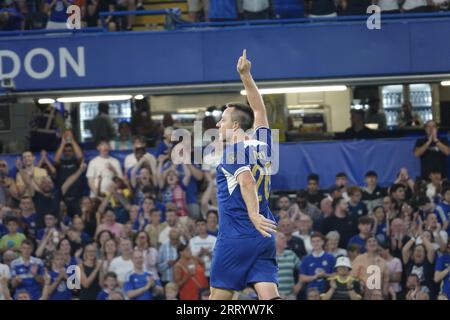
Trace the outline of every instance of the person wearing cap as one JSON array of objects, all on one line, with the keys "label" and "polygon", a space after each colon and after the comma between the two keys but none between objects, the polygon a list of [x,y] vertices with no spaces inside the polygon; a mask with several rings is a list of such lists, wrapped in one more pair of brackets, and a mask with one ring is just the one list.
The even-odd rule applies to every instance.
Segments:
[{"label": "person wearing cap", "polygon": [[369,107],[369,108],[365,114],[365,124],[376,124],[378,130],[385,130],[387,126],[386,115],[382,112],[380,112],[380,99],[378,98],[372,98],[368,101]]},{"label": "person wearing cap", "polygon": [[375,207],[382,205],[383,198],[386,196],[386,190],[377,185],[378,176],[376,172],[370,169],[365,175],[365,181],[366,185],[362,189],[362,200],[366,205],[369,212],[372,212]]},{"label": "person wearing cap", "polygon": [[374,269],[377,274],[376,276],[379,281],[375,281],[381,285],[379,289],[383,290],[384,297],[388,297],[389,279],[389,270],[387,269],[386,262],[379,254],[379,244],[375,236],[371,236],[366,239],[365,245],[367,252],[356,257],[352,264],[352,270],[351,274],[360,281],[364,289],[364,296],[367,297],[374,288],[368,285],[373,283],[374,279]]},{"label": "person wearing cap", "polygon": [[325,293],[321,294],[321,300],[362,300],[360,284],[357,279],[356,279],[349,274],[352,268],[350,260],[348,257],[338,257],[334,268],[336,273],[336,274],[328,278],[326,282],[326,286]]}]

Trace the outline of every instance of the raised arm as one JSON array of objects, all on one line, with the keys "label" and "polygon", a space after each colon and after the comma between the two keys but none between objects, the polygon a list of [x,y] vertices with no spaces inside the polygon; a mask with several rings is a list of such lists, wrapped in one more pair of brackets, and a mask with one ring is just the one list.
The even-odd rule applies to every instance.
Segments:
[{"label": "raised arm", "polygon": [[61,191],[64,196],[65,194],[68,190],[77,180],[86,169],[87,167],[88,166],[84,163],[82,163],[78,170],[73,174],[67,178],[67,179],[63,184],[61,188]]},{"label": "raised arm", "polygon": [[237,69],[240,75],[241,80],[245,88],[247,94],[247,98],[250,105],[254,113],[254,128],[261,127],[259,126],[267,127],[269,126],[266,109],[261,95],[259,92],[257,87],[250,72],[251,68],[251,62],[247,58],[246,53],[246,49],[244,49],[243,54],[239,59],[237,66]]}]

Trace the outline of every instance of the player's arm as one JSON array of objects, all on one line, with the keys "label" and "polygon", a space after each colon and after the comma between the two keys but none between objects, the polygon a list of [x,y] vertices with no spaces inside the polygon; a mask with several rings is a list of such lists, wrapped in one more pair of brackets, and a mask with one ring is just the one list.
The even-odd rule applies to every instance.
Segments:
[{"label": "player's arm", "polygon": [[265,127],[269,126],[268,122],[266,109],[261,95],[259,92],[255,82],[250,72],[251,66],[251,62],[247,59],[246,55],[246,51],[244,48],[243,55],[238,59],[237,69],[240,75],[241,80],[245,88],[247,94],[247,98],[250,105],[254,113],[254,128],[257,128],[261,126]]},{"label": "player's arm", "polygon": [[247,208],[248,215],[255,227],[263,236],[267,237],[271,237],[271,233],[276,233],[276,226],[275,222],[268,219],[259,213],[259,203],[257,191],[256,182],[252,174],[249,170],[246,170],[237,175],[237,180],[239,184],[242,196]]}]

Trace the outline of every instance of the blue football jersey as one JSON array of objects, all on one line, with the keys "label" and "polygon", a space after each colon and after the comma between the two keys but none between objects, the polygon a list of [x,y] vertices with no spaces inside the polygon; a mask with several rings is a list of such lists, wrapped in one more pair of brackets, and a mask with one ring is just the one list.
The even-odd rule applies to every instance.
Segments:
[{"label": "blue football jersey", "polygon": [[269,208],[270,183],[271,149],[271,132],[269,128],[261,127],[256,129],[253,139],[240,142],[236,144],[226,145],[223,152],[220,163],[217,167],[216,172],[217,191],[219,218],[219,233],[218,237],[237,238],[241,238],[254,237],[260,235],[248,217],[247,209],[237,179],[238,175],[245,171],[251,172],[255,179],[258,193],[260,213],[264,215],[267,219],[275,220]]}]

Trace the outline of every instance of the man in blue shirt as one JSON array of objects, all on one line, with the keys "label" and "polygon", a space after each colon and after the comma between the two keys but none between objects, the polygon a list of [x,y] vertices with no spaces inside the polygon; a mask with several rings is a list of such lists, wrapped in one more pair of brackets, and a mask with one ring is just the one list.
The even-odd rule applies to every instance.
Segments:
[{"label": "man in blue shirt", "polygon": [[[241,104],[231,103],[227,105],[217,126],[219,130],[219,141],[224,143],[222,159],[216,169],[217,193],[219,217],[219,232],[213,255],[211,267],[211,300],[227,300],[232,298],[234,291],[240,291],[249,286],[253,286],[258,294],[259,299],[280,299],[277,287],[278,281],[278,269],[276,259],[276,251],[274,237],[270,234],[276,232],[276,225],[269,207],[271,165],[271,131],[269,127],[265,105],[250,72],[251,64],[247,59],[245,49],[243,55],[239,59],[237,68],[247,93],[250,107]],[[254,127],[254,133],[253,138],[244,132]]]},{"label": "man in blue shirt", "polygon": [[441,283],[439,282],[443,281],[442,290],[442,294],[446,296],[448,300],[449,298],[450,300],[450,241],[447,245],[447,252],[443,255],[438,257],[436,262],[434,280],[437,283]]},{"label": "man in blue shirt", "polygon": [[450,226],[449,222],[450,218],[450,188],[446,187],[442,192],[443,198],[438,204],[436,207],[435,211],[437,215],[439,223],[441,224],[443,230],[447,231],[447,232],[450,236]]},{"label": "man in blue shirt", "polygon": [[51,268],[48,272],[50,283],[46,283],[47,289],[48,300],[71,300],[72,296],[71,290],[67,286],[67,281],[68,275],[66,271],[64,257],[61,252],[55,252],[53,256]]},{"label": "man in blue shirt", "polygon": [[326,283],[325,280],[333,274],[336,261],[335,257],[331,254],[324,252],[323,247],[325,242],[322,234],[316,231],[311,237],[312,253],[304,258],[301,264],[300,271],[300,282],[307,284],[307,289],[316,288],[322,293],[324,292]]},{"label": "man in blue shirt", "polygon": [[38,300],[41,296],[42,290],[42,286],[44,283],[44,267],[43,263],[40,259],[31,256],[33,249],[33,243],[27,239],[22,242],[20,250],[21,250],[21,257],[11,262],[10,270],[11,270],[12,287],[18,290],[26,290],[30,295],[33,300]]},{"label": "man in blue shirt", "polygon": [[134,266],[134,270],[127,274],[123,288],[125,293],[130,300],[153,300],[155,294],[163,294],[163,288],[161,283],[157,276],[150,272],[144,271],[143,265],[144,259],[141,251],[135,250],[132,256],[132,261]]}]

